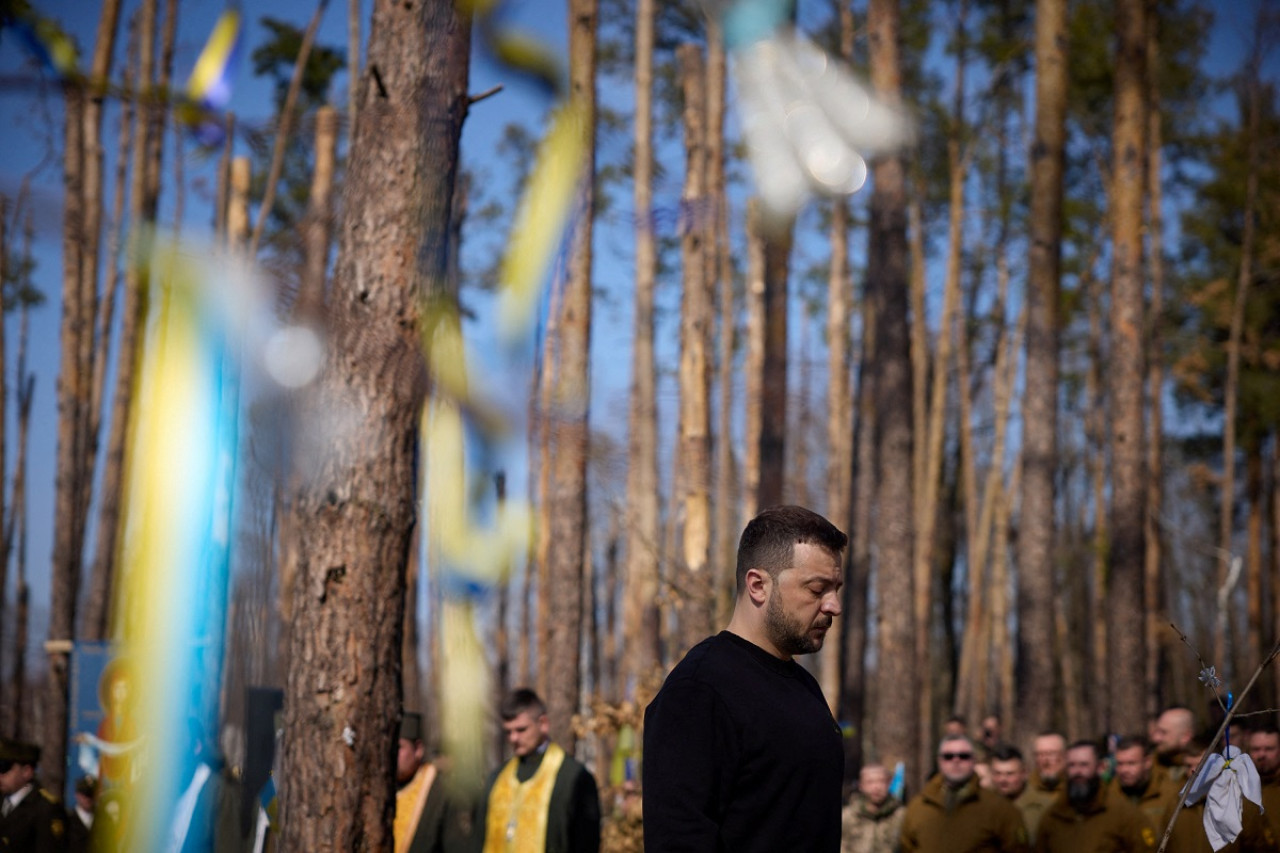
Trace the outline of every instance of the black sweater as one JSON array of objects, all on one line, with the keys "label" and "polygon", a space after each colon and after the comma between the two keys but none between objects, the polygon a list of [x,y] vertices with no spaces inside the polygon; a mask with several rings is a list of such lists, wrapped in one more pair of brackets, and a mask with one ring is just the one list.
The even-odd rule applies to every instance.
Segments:
[{"label": "black sweater", "polygon": [[745,639],[726,631],[699,643],[672,672],[645,713],[643,765],[644,831],[646,853],[697,851],[838,853],[840,847],[843,762],[841,735],[815,679],[797,663],[779,659]]}]

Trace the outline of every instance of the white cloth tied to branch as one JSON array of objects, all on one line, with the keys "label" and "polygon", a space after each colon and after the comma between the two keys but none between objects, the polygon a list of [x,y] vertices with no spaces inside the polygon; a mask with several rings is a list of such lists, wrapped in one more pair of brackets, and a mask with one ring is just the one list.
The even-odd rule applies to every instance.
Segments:
[{"label": "white cloth tied to branch", "polygon": [[1185,799],[1188,806],[1207,796],[1203,817],[1203,823],[1209,842],[1216,852],[1236,839],[1242,830],[1243,799],[1248,799],[1262,809],[1260,776],[1251,759],[1236,746],[1228,746],[1224,754],[1213,754],[1207,757]]}]

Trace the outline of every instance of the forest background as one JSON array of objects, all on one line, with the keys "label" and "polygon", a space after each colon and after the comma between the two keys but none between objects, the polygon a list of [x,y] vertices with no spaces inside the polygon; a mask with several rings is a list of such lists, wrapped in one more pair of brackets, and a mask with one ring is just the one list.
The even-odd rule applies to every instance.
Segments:
[{"label": "forest background", "polygon": [[[493,289],[519,197],[555,99],[543,83],[478,49],[472,52],[454,219],[460,254],[452,267],[478,383],[499,400],[512,437],[471,466],[477,484],[505,473],[504,499],[527,501],[542,521],[510,583],[481,598],[477,619],[498,690],[531,681],[550,699],[560,740],[576,739],[601,772],[615,736],[687,645],[724,621],[735,537],[755,507],[783,500],[814,506],[853,534],[842,632],[812,663],[846,732],[852,767],[867,753],[923,772],[938,722],[949,713],[999,714],[1018,739],[1051,725],[1074,735],[1136,730],[1163,705],[1208,706],[1175,625],[1238,687],[1274,645],[1280,608],[1280,315],[1275,4],[993,2],[904,3],[889,33],[901,56],[876,55],[866,34],[885,22],[883,5],[799,3],[798,27],[886,90],[893,61],[919,140],[848,201],[811,203],[783,235],[750,225],[750,187],[721,47],[692,6],[574,2],[573,12],[556,3],[515,4],[499,25],[527,27],[559,54],[571,55],[570,23],[592,12],[595,193],[571,221],[592,220],[589,269],[589,438],[580,444],[581,477],[564,477],[566,416],[552,401],[554,380],[583,366],[568,364],[574,249],[567,239],[542,302],[537,332],[518,352],[495,345]],[[5,33],[0,72],[9,154],[3,167],[5,288],[5,475],[0,732],[40,733],[56,715],[41,639],[104,636],[114,548],[102,545],[120,497],[103,451],[69,505],[58,444],[65,422],[54,384],[65,344],[66,134],[63,88]],[[244,227],[263,226],[257,256],[276,284],[281,316],[299,312],[316,221],[336,226],[342,205],[315,210],[317,149],[334,146],[333,198],[341,197],[357,95],[348,82],[350,20],[367,36],[376,6],[324,9],[296,104],[286,108],[288,84],[313,8],[298,2],[250,19],[230,109],[237,115],[230,146],[204,150],[174,121],[138,162],[129,99],[106,97],[101,111],[103,244],[95,292],[124,286],[117,315],[99,309],[95,442],[110,448],[126,305],[129,265],[118,250],[133,222],[179,223],[187,240],[228,239],[234,157],[248,157]],[[288,485],[278,465],[278,428],[265,397],[246,402],[224,718],[234,730],[245,684],[285,684],[289,656]],[[440,621],[445,594],[423,544],[413,546],[397,595],[408,595],[402,667],[405,701],[439,717]],[[1040,137],[1044,97],[1035,24],[1063,13],[1061,231],[1046,244]],[[183,81],[219,10],[169,3],[152,24],[154,79]],[[52,4],[36,10],[74,35],[87,68],[102,8],[90,3]],[[139,71],[126,24],[155,4],[124,4],[109,66],[116,78]],[[642,168],[642,55],[652,55],[652,171]],[[259,215],[274,142],[283,136],[285,159],[269,217]],[[1274,667],[1253,695],[1258,709],[1280,705]],[[1060,267],[1047,276],[1035,246],[1061,245]],[[646,8],[656,27],[652,54],[636,48]],[[652,362],[636,361],[634,340],[652,338]],[[325,103],[338,108],[334,131],[321,116]],[[495,507],[497,487],[477,501]]]}]

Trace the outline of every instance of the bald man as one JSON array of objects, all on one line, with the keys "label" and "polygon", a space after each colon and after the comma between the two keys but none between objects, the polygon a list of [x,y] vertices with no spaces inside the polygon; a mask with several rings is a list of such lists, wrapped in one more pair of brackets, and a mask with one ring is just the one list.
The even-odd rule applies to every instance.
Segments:
[{"label": "bald man", "polygon": [[1172,706],[1160,714],[1152,730],[1152,743],[1156,751],[1156,761],[1166,770],[1173,781],[1180,783],[1185,779],[1187,770],[1185,761],[1194,733],[1194,715],[1188,708],[1180,706]]}]

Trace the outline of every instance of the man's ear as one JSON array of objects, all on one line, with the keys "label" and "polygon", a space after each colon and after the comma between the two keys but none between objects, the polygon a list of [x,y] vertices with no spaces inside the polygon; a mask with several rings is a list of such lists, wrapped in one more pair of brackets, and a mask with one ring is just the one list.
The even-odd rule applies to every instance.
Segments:
[{"label": "man's ear", "polygon": [[745,587],[748,597],[755,603],[761,605],[767,602],[773,579],[766,570],[755,568],[746,570],[745,577]]}]

